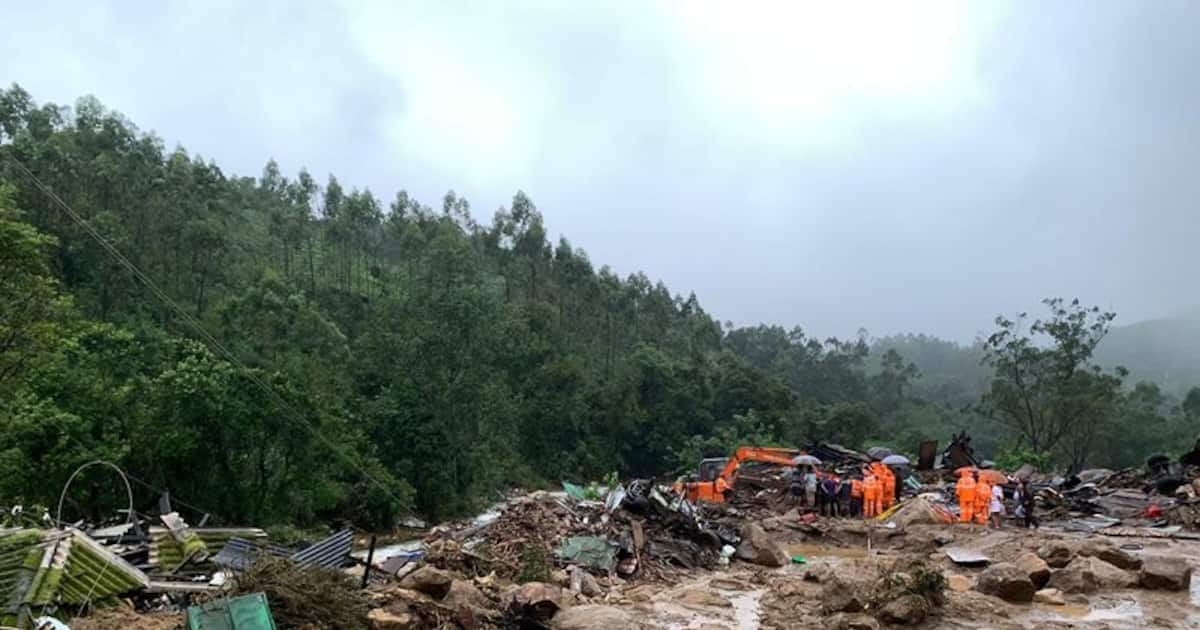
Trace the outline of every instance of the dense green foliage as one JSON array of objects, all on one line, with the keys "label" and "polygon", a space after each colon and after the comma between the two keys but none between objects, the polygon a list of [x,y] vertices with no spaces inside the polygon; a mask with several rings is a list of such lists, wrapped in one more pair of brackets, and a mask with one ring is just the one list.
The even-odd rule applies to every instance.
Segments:
[{"label": "dense green foliage", "polygon": [[[450,191],[435,211],[401,191],[386,205],[367,190],[345,189],[332,175],[322,186],[305,171],[288,178],[270,161],[259,178],[230,177],[213,164],[162,143],[88,97],[71,109],[37,104],[19,87],[0,93],[0,501],[51,503],[73,467],[97,457],[117,462],[140,480],[139,503],[151,502],[158,487],[212,512],[217,521],[307,524],[340,517],[377,527],[412,509],[436,518],[464,513],[508,487],[606,475],[671,475],[742,443],[802,445],[816,438],[858,447],[879,443],[906,450],[967,427],[985,449],[1021,444],[1023,434],[989,418],[976,403],[997,382],[981,363],[982,346],[968,349],[927,337],[819,341],[775,325],[724,330],[693,296],[679,296],[640,273],[621,278],[564,239],[552,244],[533,200],[520,192],[485,225],[474,219],[469,202]],[[1180,405],[1148,384],[1113,394],[1110,423],[1099,426],[1096,440],[1127,415],[1174,436],[1190,436],[1200,422],[1200,392]],[[24,176],[10,157],[21,161],[120,250],[180,307],[182,315],[158,298]],[[1099,463],[1135,462],[1151,450],[1172,446],[1156,430],[1119,453],[1096,447],[1089,458]],[[187,320],[197,319],[221,345],[207,344]],[[83,504],[106,499],[104,486],[89,486]]]}]

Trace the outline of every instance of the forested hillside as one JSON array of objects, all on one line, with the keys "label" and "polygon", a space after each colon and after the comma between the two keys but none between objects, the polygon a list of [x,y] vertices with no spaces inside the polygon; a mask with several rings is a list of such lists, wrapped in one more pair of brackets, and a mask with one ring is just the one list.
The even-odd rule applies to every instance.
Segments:
[{"label": "forested hillside", "polygon": [[1164,390],[1178,396],[1183,396],[1189,388],[1200,382],[1200,310],[1176,317],[1145,321],[1114,328],[1111,333],[1097,349],[1097,360],[1106,365],[1122,365],[1129,369],[1133,379],[1153,381],[1161,385]]},{"label": "forested hillside", "polygon": [[[141,501],[165,489],[221,522],[303,524],[339,518],[379,527],[412,510],[436,518],[464,513],[506,487],[620,475],[661,475],[692,469],[698,459],[744,442],[798,445],[818,438],[857,447],[879,442],[910,450],[918,440],[969,427],[990,450],[1026,445],[1019,434],[979,403],[990,373],[930,339],[894,338],[873,354],[866,340],[815,340],[796,329],[761,326],[725,331],[693,295],[678,295],[641,272],[622,278],[564,239],[552,242],[534,201],[521,191],[483,223],[467,200],[450,192],[433,208],[400,191],[387,201],[328,177],[283,173],[269,161],[258,178],[237,176],[146,133],[90,97],[69,108],[39,104],[16,85],[0,96],[0,501],[50,503],[73,468],[92,459],[114,460],[136,477]],[[1142,392],[1137,410],[1172,422],[1173,435],[1188,435],[1200,418],[1200,393],[1190,409]],[[152,290],[34,182],[34,175],[153,284]],[[1139,450],[1089,452],[1101,464],[1135,459],[1165,442],[1153,435]],[[923,353],[939,353],[942,368],[921,374],[911,362]],[[1112,406],[1105,413],[1116,423],[1127,412]]]}]

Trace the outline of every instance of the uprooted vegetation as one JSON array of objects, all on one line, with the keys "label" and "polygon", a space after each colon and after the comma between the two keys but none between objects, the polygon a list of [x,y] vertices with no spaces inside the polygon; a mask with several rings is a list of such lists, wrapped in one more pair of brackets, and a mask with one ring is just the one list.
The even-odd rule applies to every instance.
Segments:
[{"label": "uprooted vegetation", "polygon": [[303,568],[285,559],[262,557],[238,576],[236,581],[238,593],[266,593],[275,621],[280,627],[305,628],[358,628],[366,626],[370,602],[364,590],[342,571],[313,567]]}]

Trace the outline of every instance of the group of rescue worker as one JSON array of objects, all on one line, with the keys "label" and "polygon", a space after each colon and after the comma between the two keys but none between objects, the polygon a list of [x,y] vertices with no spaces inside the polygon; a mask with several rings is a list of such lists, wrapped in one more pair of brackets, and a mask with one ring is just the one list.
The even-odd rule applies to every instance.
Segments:
[{"label": "group of rescue worker", "polygon": [[899,501],[901,487],[894,470],[878,460],[863,467],[860,473],[843,480],[835,473],[822,473],[812,466],[806,471],[801,468],[796,469],[792,487],[794,496],[803,497],[808,506],[817,508],[820,513],[831,516],[843,516],[873,518],[885,512]]},{"label": "group of rescue worker", "polygon": [[[825,515],[873,518],[885,513],[899,502],[901,485],[893,468],[877,460],[863,467],[860,472],[843,480],[836,473],[819,471],[815,466],[798,466],[793,474],[792,495]],[[1005,515],[1004,490],[1000,483],[992,483],[997,477],[971,468],[963,468],[958,471],[959,477],[955,490],[960,510],[959,522],[1001,527]],[[1017,518],[1024,521],[1024,527],[1037,527],[1038,523],[1034,513],[1034,495],[1026,479],[1019,481],[1009,478],[1003,482],[1016,484],[1015,499]]]},{"label": "group of rescue worker", "polygon": [[[1006,512],[1004,502],[1003,485],[992,483],[986,475],[971,468],[963,468],[958,471],[959,475],[955,488],[960,510],[959,523],[968,523],[985,524],[995,528],[1001,527]],[[1034,494],[1027,479],[1021,479],[1017,486],[1014,495],[1016,507],[1016,514],[1023,522],[1024,527],[1038,527],[1038,520],[1035,515],[1035,505]],[[1006,483],[1018,483],[1010,477]]]}]

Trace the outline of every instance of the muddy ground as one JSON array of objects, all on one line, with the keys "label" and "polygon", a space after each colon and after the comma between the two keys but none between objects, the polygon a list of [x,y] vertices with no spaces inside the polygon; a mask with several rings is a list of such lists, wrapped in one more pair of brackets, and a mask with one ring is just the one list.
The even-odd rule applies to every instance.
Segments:
[{"label": "muddy ground", "polygon": [[[808,535],[780,528],[773,532],[791,555],[803,556],[807,562],[773,570],[737,562],[725,569],[691,574],[676,584],[635,584],[613,590],[604,599],[606,604],[626,610],[637,624],[648,629],[681,630],[764,630],[800,628],[876,627],[869,614],[832,613],[822,610],[824,582],[838,573],[869,575],[888,570],[895,562],[921,559],[942,570],[951,581],[942,606],[933,608],[919,628],[1090,628],[1113,629],[1151,627],[1200,628],[1200,589],[1194,581],[1190,592],[1153,591],[1136,588],[1065,596],[1066,604],[1012,603],[973,590],[983,567],[958,566],[943,551],[951,547],[981,551],[994,561],[1011,560],[1023,551],[1035,551],[1049,541],[1108,542],[1140,557],[1165,556],[1186,558],[1193,568],[1200,567],[1199,542],[1074,534],[1050,528],[1035,531],[1013,528],[990,530],[968,526],[913,525],[902,533],[879,528],[868,533],[862,523],[847,523],[845,527],[831,527],[831,536]],[[869,552],[866,538],[872,538]]]}]

